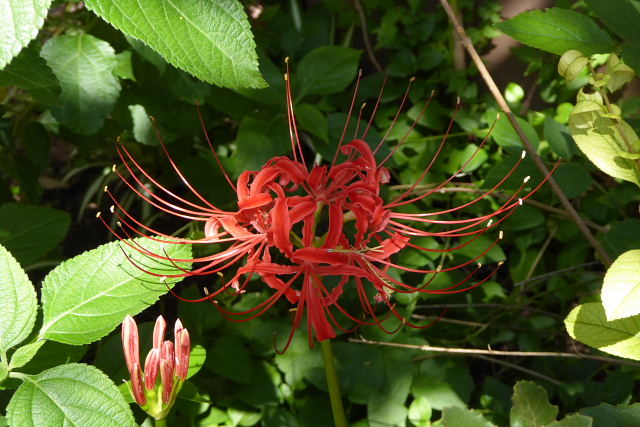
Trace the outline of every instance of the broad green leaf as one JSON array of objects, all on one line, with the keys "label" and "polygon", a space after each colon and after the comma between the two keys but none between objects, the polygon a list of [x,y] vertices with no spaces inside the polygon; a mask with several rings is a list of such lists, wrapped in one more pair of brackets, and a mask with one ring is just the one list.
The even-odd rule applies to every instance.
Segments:
[{"label": "broad green leaf", "polygon": [[585,303],[574,308],[565,320],[565,325],[569,334],[575,339],[600,350],[617,356],[640,360],[640,316],[636,316],[610,321],[606,317],[604,307],[599,303]]},{"label": "broad green leaf", "polygon": [[133,72],[132,65],[132,53],[129,49],[122,52],[117,54],[116,53],[116,58],[117,64],[114,70],[114,74],[118,77],[122,79],[126,79],[134,81],[136,80]]},{"label": "broad green leaf", "polygon": [[514,391],[512,399],[513,403],[510,413],[510,427],[541,427],[554,421],[558,413],[558,407],[549,403],[547,392],[544,388],[530,381],[519,381],[514,387]]},{"label": "broad green leaf", "polygon": [[[516,132],[511,123],[505,115],[500,115],[500,117],[491,133],[491,136],[497,144],[503,147],[517,147],[521,148],[525,146]],[[539,138],[537,133],[531,124],[524,120],[517,117],[516,120],[520,125],[524,132],[536,151],[539,144]]]},{"label": "broad green leaf", "polygon": [[0,70],[29,43],[35,37],[43,23],[52,0],[7,0],[0,3],[0,34]]},{"label": "broad green leaf", "polygon": [[607,73],[608,79],[606,82],[606,86],[609,91],[614,92],[620,89],[634,78],[635,76],[633,69],[628,66],[615,54],[611,54],[607,63]]},{"label": "broad green leaf", "polygon": [[588,416],[577,414],[573,414],[566,417],[561,420],[552,422],[544,427],[592,427],[593,419]]},{"label": "broad green leaf", "polygon": [[544,123],[543,130],[544,128],[544,139],[548,142],[552,149],[557,155],[566,160],[570,159],[575,155],[577,148],[575,142],[571,136],[569,128],[550,117],[546,117]]},{"label": "broad green leaf", "polygon": [[326,116],[316,107],[310,104],[302,104],[295,106],[295,114],[298,124],[299,129],[306,130],[306,131],[322,140],[323,142],[328,143],[328,122]]},{"label": "broad green leaf", "polygon": [[295,97],[300,99],[306,95],[313,94],[328,94],[338,92],[343,90],[349,85],[356,75],[360,58],[361,51],[345,47],[337,46],[325,46],[316,49],[307,54],[300,62],[297,71],[297,76],[300,86],[300,93]]},{"label": "broad green leaf", "polygon": [[18,348],[11,357],[10,364],[9,362],[10,369],[20,368],[30,361],[36,354],[46,341],[44,340],[41,340],[28,344]]},{"label": "broad green leaf", "polygon": [[601,236],[606,250],[612,257],[616,258],[625,252],[639,248],[638,242],[640,241],[640,219],[634,218],[628,218],[622,221],[616,221],[612,222],[608,225],[609,231],[605,234]]},{"label": "broad green leaf", "polygon": [[114,74],[118,65],[114,50],[108,43],[90,35],[84,34],[77,35],[63,35],[52,38],[42,47],[41,54],[60,82],[62,106],[52,108],[53,114],[58,120],[71,129],[83,134],[93,134],[101,128],[107,115],[112,111],[121,89],[120,83]]},{"label": "broad green leaf", "polygon": [[286,155],[291,149],[291,142],[288,128],[286,124],[286,119],[284,116],[262,113],[256,113],[244,117],[240,125],[235,143],[237,148],[234,154],[238,173],[244,170],[257,170],[261,168],[266,161],[277,155]]},{"label": "broad green leaf", "polygon": [[601,296],[607,319],[610,321],[640,314],[640,249],[626,252],[619,256],[610,267],[606,273],[604,278]]},{"label": "broad green leaf", "polygon": [[228,335],[215,340],[213,344],[208,350],[209,356],[204,362],[205,367],[217,374],[221,375],[233,381],[241,383],[249,383],[252,378],[252,363],[248,349],[236,336]]},{"label": "broad green leaf", "polygon": [[11,426],[31,427],[86,426],[106,427],[110,426],[119,427],[136,425],[132,412],[115,385],[106,375],[96,368],[85,364],[67,364],[52,368],[34,376],[21,376],[24,382],[15,392],[7,408],[7,417]]},{"label": "broad green leaf", "polygon": [[624,39],[636,41],[640,41],[640,28],[637,23],[640,22],[640,3],[633,0],[585,0],[588,6],[610,29]]},{"label": "broad green leaf", "polygon": [[593,421],[592,427],[610,427],[614,426],[619,427],[634,427],[640,425],[640,403],[635,403],[628,405],[621,404],[616,406],[606,403],[599,404],[600,405],[580,410],[580,414],[587,416],[592,417]]},{"label": "broad green leaf", "polygon": [[201,370],[206,360],[206,352],[205,348],[199,345],[195,345],[191,350],[188,372],[187,373],[187,378],[190,378]]},{"label": "broad green leaf", "polygon": [[458,426],[471,427],[495,427],[495,425],[483,417],[482,414],[476,411],[459,407],[447,407],[443,409],[442,414],[441,425],[444,427],[454,427]]},{"label": "broad green leaf", "polygon": [[[152,304],[171,287],[181,280],[181,278],[167,278],[150,275],[146,271],[163,275],[180,274],[181,270],[189,268],[189,263],[178,261],[191,258],[191,250],[189,245],[166,244],[143,238],[131,241],[115,242],[106,244],[68,260],[58,266],[44,278],[42,288],[42,303],[44,318],[39,337],[65,343],[78,345],[92,342],[106,335],[122,322],[126,314],[136,314]],[[172,258],[177,265],[143,255],[135,248],[138,244],[151,253]]]},{"label": "broad green leaf", "polygon": [[586,192],[591,185],[593,181],[588,171],[578,163],[569,163],[561,165],[555,172],[553,176],[562,189],[565,195],[569,198],[574,198]]},{"label": "broad green leaf", "polygon": [[592,54],[612,52],[615,48],[615,44],[605,31],[599,28],[595,22],[583,14],[565,9],[555,8],[527,11],[501,23],[497,23],[496,27],[508,35],[527,45],[549,52],[560,55],[569,50],[577,50],[588,56]]},{"label": "broad green leaf", "polygon": [[135,104],[137,105],[129,105],[129,110],[131,114],[131,118],[133,123],[133,133],[135,140],[145,145],[156,146],[160,145],[158,138],[153,129],[153,124],[144,106]]},{"label": "broad green leaf", "polygon": [[46,104],[56,104],[58,101],[58,96],[60,92],[60,88],[56,77],[47,65],[45,60],[39,56],[37,52],[31,48],[26,48],[3,69],[0,73],[0,86],[13,85],[29,91],[35,98]]},{"label": "broad green leaf", "polygon": [[248,87],[259,88],[267,86],[258,71],[258,62],[251,28],[241,3],[236,0],[223,0],[199,2],[188,0],[147,0],[143,2],[132,0],[123,0],[116,3],[110,0],[89,0],[84,3],[100,17],[127,35],[140,40],[155,50],[170,63],[209,83],[231,88]]},{"label": "broad green leaf", "polygon": [[[640,141],[634,130],[624,121],[610,118],[606,108],[598,102],[584,99],[578,102],[569,117],[569,129],[577,145],[589,159],[602,171],[614,177],[629,181],[640,186],[640,178],[634,161],[621,157],[617,154],[622,151],[629,151],[629,147],[634,153],[640,151]],[[620,132],[621,128],[630,146],[628,147]]]},{"label": "broad green leaf", "polygon": [[83,346],[69,345],[47,340],[42,340],[39,342],[45,342],[35,356],[18,370],[22,373],[29,374],[38,374],[43,371],[54,367],[63,364],[78,362],[87,353],[87,346]]},{"label": "broad green leaf", "polygon": [[4,246],[0,245],[0,301],[2,301],[2,315],[0,315],[0,353],[4,352],[18,344],[27,338],[33,328],[37,312],[37,302],[35,290],[26,274],[15,259]]},{"label": "broad green leaf", "polygon": [[70,224],[70,216],[65,212],[42,206],[37,206],[18,204],[5,204],[0,207],[0,244],[4,245],[21,264],[27,265],[44,255],[56,246],[64,239]]}]

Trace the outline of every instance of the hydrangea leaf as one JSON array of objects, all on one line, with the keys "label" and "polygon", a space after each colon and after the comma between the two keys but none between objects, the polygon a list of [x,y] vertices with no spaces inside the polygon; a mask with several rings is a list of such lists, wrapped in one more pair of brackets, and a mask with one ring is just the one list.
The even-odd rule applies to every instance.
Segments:
[{"label": "hydrangea leaf", "polygon": [[442,426],[454,426],[477,427],[495,427],[495,425],[483,417],[479,412],[461,407],[449,407],[443,408],[442,415]]},{"label": "hydrangea leaf", "polygon": [[14,85],[29,91],[35,98],[46,104],[57,104],[60,90],[58,80],[46,63],[34,49],[26,48],[6,67],[0,73],[0,86],[10,85]]},{"label": "hydrangea leaf", "polygon": [[543,10],[534,10],[522,13],[506,21],[496,24],[496,27],[508,35],[525,44],[545,51],[560,55],[569,50],[578,50],[586,55],[613,52],[615,44],[609,35],[599,27],[594,21],[583,14],[570,10],[558,8],[550,8]]},{"label": "hydrangea leaf", "polygon": [[37,310],[37,302],[35,290],[29,279],[16,260],[4,246],[0,245],[0,301],[2,301],[2,314],[0,318],[0,352],[4,352],[18,344],[27,338],[34,326]]},{"label": "hydrangea leaf", "polygon": [[38,31],[43,24],[52,0],[7,0],[0,3],[0,34],[0,70],[29,43],[37,35]]},{"label": "hydrangea leaf", "polygon": [[631,250],[624,253],[617,258],[605,274],[601,296],[607,319],[610,321],[640,314],[640,250]]},{"label": "hydrangea leaf", "polygon": [[[178,278],[159,278],[142,271],[142,269],[157,274],[178,274],[190,266],[186,263],[173,264],[168,261],[162,262],[154,258],[144,256],[124,243],[112,242],[77,256],[61,264],[49,273],[43,281],[42,302],[44,317],[40,337],[64,343],[78,345],[92,342],[106,335],[121,323],[126,314],[136,314],[151,305],[172,286],[181,280]],[[132,245],[140,245],[148,251],[177,259],[188,259],[191,255],[191,245],[164,244],[148,239],[141,238],[130,241]]]},{"label": "hydrangea leaf", "polygon": [[600,350],[617,356],[640,360],[640,315],[614,320],[608,322],[603,304],[599,303],[585,303],[574,308],[565,320],[565,325],[569,334],[575,339]]},{"label": "hydrangea leaf", "polygon": [[510,423],[511,427],[541,427],[556,420],[558,413],[558,407],[549,403],[547,392],[544,388],[530,381],[519,381],[514,387],[514,392],[512,397],[513,405],[510,414]]},{"label": "hydrangea leaf", "polygon": [[7,408],[7,417],[10,426],[36,427],[63,426],[86,426],[107,427],[136,426],[135,420],[129,406],[115,385],[106,375],[96,368],[88,365],[73,363],[55,367],[33,376],[21,375],[24,382],[15,392]]},{"label": "hydrangea leaf", "polygon": [[140,40],[160,54],[165,60],[175,66],[188,72],[202,80],[219,86],[233,88],[248,87],[259,88],[267,86],[258,69],[258,61],[250,25],[241,3],[236,0],[199,1],[183,0],[147,0],[143,2],[132,0],[114,2],[110,0],[89,0],[84,3],[100,17],[129,36]]},{"label": "hydrangea leaf", "polygon": [[119,95],[121,88],[119,81],[114,74],[118,66],[118,62],[115,52],[109,43],[87,34],[63,35],[52,38],[42,47],[41,54],[60,82],[62,106],[52,108],[54,116],[61,122],[72,130],[85,134],[93,134],[101,128],[107,115],[111,112]]}]

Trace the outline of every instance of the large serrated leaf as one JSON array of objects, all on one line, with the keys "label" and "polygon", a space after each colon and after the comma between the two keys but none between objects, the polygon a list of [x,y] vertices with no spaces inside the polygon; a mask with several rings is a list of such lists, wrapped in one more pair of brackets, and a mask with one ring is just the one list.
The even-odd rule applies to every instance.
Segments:
[{"label": "large serrated leaf", "polygon": [[31,48],[25,48],[4,70],[0,71],[0,86],[9,85],[14,85],[27,90],[36,98],[46,104],[56,104],[58,101],[58,96],[60,89],[57,78],[52,71],[47,65],[45,60],[39,56],[37,52]]},{"label": "large serrated leaf", "polygon": [[[70,344],[78,345],[92,342],[106,335],[121,323],[126,314],[136,314],[152,304],[181,278],[159,278],[149,274],[141,269],[157,274],[179,274],[189,267],[189,263],[181,262],[175,265],[168,261],[161,261],[144,255],[121,242],[112,242],[75,257],[58,266],[44,278],[42,290],[42,303],[44,315],[43,325],[38,337]],[[140,245],[150,252],[175,259],[189,259],[191,255],[191,245],[162,244],[150,239],[141,238],[130,241],[133,246]]]},{"label": "large serrated leaf", "polygon": [[0,315],[0,352],[4,352],[8,349],[18,344],[27,338],[33,328],[37,311],[37,302],[35,290],[29,279],[16,260],[4,247],[0,244],[0,300],[2,304],[2,315]]},{"label": "large serrated leaf", "polygon": [[607,320],[604,308],[601,303],[585,303],[573,309],[565,320],[565,325],[569,334],[575,339],[600,350],[617,356],[640,360],[640,315],[611,321]]},{"label": "large serrated leaf", "polygon": [[640,314],[640,249],[625,252],[617,258],[608,270],[604,278],[601,296],[607,319],[610,321]]},{"label": "large serrated leaf", "polygon": [[132,412],[114,383],[103,373],[95,367],[82,364],[67,364],[52,368],[34,376],[21,376],[24,382],[15,392],[7,408],[7,418],[11,426],[31,427],[86,426],[106,427],[110,426],[119,427],[136,425]]},{"label": "large serrated leaf", "polygon": [[52,0],[3,0],[0,4],[0,41],[0,70],[29,43],[35,37],[43,23]]},{"label": "large serrated leaf", "polygon": [[0,207],[0,241],[23,265],[27,265],[44,255],[56,246],[64,239],[70,224],[70,216],[66,212],[42,206],[18,204],[5,204]]},{"label": "large serrated leaf", "polygon": [[560,55],[569,50],[577,50],[586,55],[612,52],[615,47],[613,40],[592,20],[584,15],[570,10],[558,8],[551,8],[543,10],[534,10],[522,13],[506,21],[496,24],[496,27],[508,35],[525,44],[549,52]]},{"label": "large serrated leaf", "polygon": [[514,391],[512,399],[513,405],[510,414],[510,423],[511,427],[541,427],[554,421],[558,413],[558,407],[549,403],[547,392],[544,388],[530,381],[519,381],[514,387]]},{"label": "large serrated leaf", "polygon": [[225,87],[234,88],[247,87],[258,88],[267,86],[258,70],[258,62],[251,28],[241,3],[236,0],[199,1],[183,0],[146,0],[142,2],[134,0],[123,0],[116,2],[109,0],[89,0],[84,3],[99,16],[124,33],[140,40],[162,55],[168,62],[207,82]]},{"label": "large serrated leaf", "polygon": [[87,34],[57,36],[51,39],[42,47],[41,54],[60,82],[62,106],[53,108],[54,116],[69,128],[83,134],[90,134],[99,130],[102,126],[106,117],[111,111],[119,95],[121,88],[120,84],[114,73],[118,64],[115,52],[109,43]]},{"label": "large serrated leaf", "polygon": [[[640,152],[640,141],[634,130],[623,120],[610,118],[604,106],[594,100],[581,100],[575,106],[569,117],[569,129],[576,143],[582,152],[601,170],[611,176],[635,183],[640,186],[640,179],[635,161],[620,156],[620,152]],[[623,137],[620,130],[624,133]]]}]

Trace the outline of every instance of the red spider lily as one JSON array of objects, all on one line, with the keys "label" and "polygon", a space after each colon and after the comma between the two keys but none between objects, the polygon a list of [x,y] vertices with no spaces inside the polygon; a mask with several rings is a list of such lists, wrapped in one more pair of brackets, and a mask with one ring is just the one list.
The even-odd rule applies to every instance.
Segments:
[{"label": "red spider lily", "polygon": [[[514,194],[493,211],[481,216],[469,217],[465,210],[494,193],[513,173],[523,160],[524,154],[498,184],[468,203],[446,210],[415,213],[406,213],[406,207],[426,198],[443,188],[465,169],[486,142],[486,138],[471,157],[448,179],[431,189],[422,192],[419,186],[428,175],[442,150],[453,124],[452,120],[433,158],[413,185],[389,202],[382,199],[381,190],[391,179],[390,172],[384,165],[408,137],[409,131],[383,160],[378,162],[375,156],[386,141],[386,135],[373,150],[365,141],[382,96],[383,86],[367,126],[362,134],[345,143],[348,119],[332,163],[307,165],[298,133],[287,71],[286,79],[286,102],[293,157],[275,157],[266,162],[259,171],[244,171],[234,184],[225,171],[226,180],[237,194],[237,209],[227,211],[214,206],[189,184],[162,144],[172,168],[196,198],[195,202],[177,195],[150,176],[123,145],[118,144],[117,149],[129,178],[114,166],[114,170],[128,187],[144,200],[160,210],[186,220],[203,222],[205,237],[200,239],[175,238],[145,225],[125,210],[109,190],[104,188],[115,204],[110,210],[117,216],[120,231],[111,230],[129,247],[147,256],[166,261],[176,267],[182,262],[194,263],[194,268],[170,275],[152,274],[161,277],[198,276],[232,271],[217,289],[198,301],[211,300],[224,291],[244,292],[252,278],[258,277],[274,292],[265,301],[244,312],[232,312],[214,303],[224,316],[233,320],[244,321],[260,316],[282,298],[294,306],[293,324],[287,345],[306,314],[310,344],[337,336],[335,328],[344,329],[336,317],[337,312],[357,325],[376,325],[385,330],[379,308],[384,306],[404,324],[413,325],[400,315],[390,297],[394,293],[454,294],[475,288],[494,276],[502,263],[498,263],[489,273],[481,273],[477,261],[493,248],[502,237],[502,232],[497,232],[493,243],[471,260],[457,265],[427,269],[405,267],[394,262],[394,255],[406,248],[443,253],[463,248],[504,221],[520,205],[544,184],[546,178],[531,191],[524,193],[527,177]],[[159,242],[170,244],[209,244],[223,245],[219,253],[192,259],[177,259],[149,251],[127,238],[142,235]],[[444,289],[431,289],[430,285],[439,272],[465,269],[469,272],[460,282]],[[425,248],[414,242],[419,237],[470,238],[457,246],[439,249]],[[395,272],[409,272],[429,275],[424,285],[416,286],[399,281]],[[363,313],[351,314],[340,301],[345,292],[353,293],[359,300]],[[409,93],[409,87],[387,134],[396,122]],[[220,168],[224,170],[212,144],[207,135],[207,141]],[[350,118],[355,101],[355,93],[348,113]]]},{"label": "red spider lily", "polygon": [[[147,355],[144,366],[144,373],[141,367],[139,357],[139,342],[137,325],[131,316],[127,316],[122,323],[122,340],[125,359],[131,379],[130,391],[136,402],[141,408],[154,418],[159,419],[165,418],[173,405],[177,395],[187,377],[190,355],[190,339],[188,331],[184,328],[179,320],[175,321],[174,336],[175,344],[170,341],[164,341],[166,322],[162,316],[158,316],[153,333],[153,347]],[[156,380],[160,372],[160,383]]]}]

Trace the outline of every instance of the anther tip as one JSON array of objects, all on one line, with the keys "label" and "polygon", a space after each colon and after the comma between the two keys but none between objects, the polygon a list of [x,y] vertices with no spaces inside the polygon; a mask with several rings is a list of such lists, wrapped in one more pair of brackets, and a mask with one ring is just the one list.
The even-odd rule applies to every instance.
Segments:
[{"label": "anther tip", "polygon": [[523,200],[524,199],[520,198],[518,200],[519,205],[522,206],[523,204]]},{"label": "anther tip", "polygon": [[288,64],[290,59],[288,55],[287,58],[286,56],[284,61],[286,65],[287,64]]},{"label": "anther tip", "polygon": [[362,76],[363,70],[360,68],[358,72],[358,75],[359,77]]},{"label": "anther tip", "polygon": [[523,150],[522,155],[521,153],[521,158],[524,159],[526,155],[526,151]]},{"label": "anther tip", "polygon": [[490,227],[493,223],[493,218],[489,220],[487,224],[487,227]]},{"label": "anther tip", "polygon": [[496,120],[500,120],[501,116],[500,112],[499,114],[498,112],[496,115]]},{"label": "anther tip", "polygon": [[498,267],[502,266],[504,263],[504,261],[500,261],[499,263],[498,261]]},{"label": "anther tip", "polygon": [[499,233],[499,239],[502,240],[504,236],[504,232],[501,230]]},{"label": "anther tip", "polygon": [[117,221],[116,224],[120,227],[122,228],[122,223],[119,221]]},{"label": "anther tip", "polygon": [[456,98],[456,104],[458,107],[461,103],[461,99],[458,95]]},{"label": "anther tip", "polygon": [[111,205],[109,209],[111,213],[114,213],[115,211],[115,206],[113,205]]},{"label": "anther tip", "polygon": [[477,267],[479,270],[482,266],[482,263],[477,263]]},{"label": "anther tip", "polygon": [[101,216],[101,212],[97,212],[96,214],[96,218],[100,218]]},{"label": "anther tip", "polygon": [[109,190],[108,191],[108,187],[106,184],[103,189],[103,192],[107,193]]},{"label": "anther tip", "polygon": [[285,72],[284,76],[284,80],[287,81],[288,81],[288,76]]},{"label": "anther tip", "polygon": [[523,181],[525,182],[523,183],[527,183],[530,179],[530,176],[526,176]]},{"label": "anther tip", "polygon": [[412,82],[414,82],[416,78],[413,76],[412,76],[409,81]]},{"label": "anther tip", "polygon": [[436,272],[440,272],[442,269],[442,265],[438,265],[436,269]]}]

